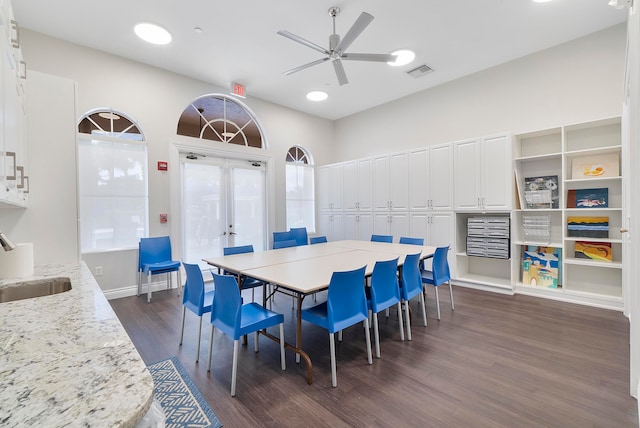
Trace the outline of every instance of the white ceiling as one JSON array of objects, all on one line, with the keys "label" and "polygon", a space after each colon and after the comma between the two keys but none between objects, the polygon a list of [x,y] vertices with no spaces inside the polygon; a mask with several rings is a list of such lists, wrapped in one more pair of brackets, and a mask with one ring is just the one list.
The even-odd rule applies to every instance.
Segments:
[{"label": "white ceiling", "polygon": [[[12,0],[14,14],[21,27],[227,87],[234,81],[245,85],[249,95],[328,119],[337,119],[369,108],[626,21],[628,11],[607,6],[608,0],[555,0],[545,3],[536,3],[531,0],[277,0],[273,1],[255,0],[212,1],[208,0],[121,0],[99,1],[75,0]],[[286,30],[324,47],[328,47],[328,38],[332,31],[332,22],[327,9],[336,5],[342,10],[336,21],[336,32],[343,37],[363,10],[376,17],[346,52],[387,53],[404,47],[416,52],[415,62],[403,67],[391,67],[383,63],[343,61],[350,84],[339,87],[331,62],[326,62],[288,76],[282,72],[322,57],[320,53],[277,34],[277,30]],[[154,22],[168,28],[173,35],[173,42],[165,46],[154,46],[139,40],[133,32],[134,24],[141,21]],[[329,99],[319,104],[306,100],[306,91],[320,89],[329,92]],[[417,79],[408,76],[405,71],[426,63],[436,71]],[[201,27],[204,31],[198,35],[193,27]]]}]

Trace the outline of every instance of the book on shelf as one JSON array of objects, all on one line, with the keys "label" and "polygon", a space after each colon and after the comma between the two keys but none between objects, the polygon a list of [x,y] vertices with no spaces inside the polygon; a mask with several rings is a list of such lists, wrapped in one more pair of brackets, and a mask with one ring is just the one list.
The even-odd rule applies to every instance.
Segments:
[{"label": "book on shelf", "polygon": [[608,232],[609,228],[608,217],[598,217],[594,216],[590,217],[585,216],[581,217],[573,216],[567,217],[567,236],[572,237],[599,238],[608,238]]},{"label": "book on shelf", "polygon": [[561,284],[562,273],[561,272],[561,264],[562,252],[561,248],[538,246],[527,246],[523,252],[522,263],[522,280],[523,284],[545,288],[558,288]]},{"label": "book on shelf", "polygon": [[524,177],[524,193],[526,205],[526,208],[531,209],[558,208],[559,204],[558,175],[552,176]]},{"label": "book on shelf", "polygon": [[608,242],[599,242],[577,241],[575,243],[575,258],[588,259],[606,262],[612,262],[612,245]]},{"label": "book on shelf", "polygon": [[572,160],[572,179],[604,178],[605,177],[616,177],[620,176],[620,161],[618,153],[608,153],[606,154],[594,155],[575,157]]}]

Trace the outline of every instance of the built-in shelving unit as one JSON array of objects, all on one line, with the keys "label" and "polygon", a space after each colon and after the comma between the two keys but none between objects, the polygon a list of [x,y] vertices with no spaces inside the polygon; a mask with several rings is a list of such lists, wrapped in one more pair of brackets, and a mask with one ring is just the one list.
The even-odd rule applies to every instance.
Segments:
[{"label": "built-in shelving unit", "polygon": [[[516,181],[516,208],[513,213],[512,240],[512,275],[516,292],[617,309],[622,308],[622,262],[623,242],[621,234],[622,222],[622,178],[620,165],[621,147],[621,118],[607,119],[514,135],[514,169]],[[528,282],[523,282],[525,267],[525,250],[559,255],[557,267],[557,283],[547,287],[545,281],[540,284],[525,275]],[[608,232],[593,232],[594,217],[607,218]],[[548,219],[548,229],[542,232],[527,230],[527,226],[537,221],[541,229]],[[553,191],[557,199],[546,206],[547,198]],[[598,195],[593,201],[586,200],[584,195]],[[576,228],[585,228],[569,233],[569,223]],[[540,182],[530,187],[536,177]],[[577,194],[581,202],[574,203]],[[607,261],[608,246],[611,254]],[[553,266],[550,261],[545,268]]]}]

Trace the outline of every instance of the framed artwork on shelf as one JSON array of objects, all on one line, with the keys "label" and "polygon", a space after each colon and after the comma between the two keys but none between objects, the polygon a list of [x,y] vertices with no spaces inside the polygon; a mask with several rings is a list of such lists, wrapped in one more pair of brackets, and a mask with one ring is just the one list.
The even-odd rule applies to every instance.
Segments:
[{"label": "framed artwork on shelf", "polygon": [[567,236],[572,237],[599,238],[608,238],[608,230],[609,228],[608,217],[574,217],[572,216],[567,218]]},{"label": "framed artwork on shelf", "polygon": [[620,176],[620,165],[619,154],[615,153],[585,156],[576,157],[572,159],[572,172],[571,179],[577,179],[601,178],[608,177],[616,177]]},{"label": "framed artwork on shelf", "polygon": [[575,258],[596,260],[606,262],[612,262],[612,247],[611,243],[603,242],[598,242],[576,241],[575,244]]},{"label": "framed artwork on shelf", "polygon": [[575,208],[608,208],[608,188],[598,188],[596,189],[577,189],[575,192]]},{"label": "framed artwork on shelf", "polygon": [[562,273],[561,272],[561,248],[530,246],[523,252],[522,267],[522,276],[523,284],[546,288],[558,288],[561,284]]},{"label": "framed artwork on shelf", "polygon": [[548,176],[528,177],[524,179],[524,193],[526,205],[526,208],[531,209],[558,208],[559,204],[558,175]]}]

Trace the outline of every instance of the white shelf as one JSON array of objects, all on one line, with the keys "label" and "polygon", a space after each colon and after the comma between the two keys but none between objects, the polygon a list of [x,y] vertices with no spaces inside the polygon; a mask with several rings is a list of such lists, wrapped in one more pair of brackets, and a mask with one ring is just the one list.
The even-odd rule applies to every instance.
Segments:
[{"label": "white shelf", "polygon": [[578,183],[588,183],[592,182],[595,183],[609,181],[621,181],[623,177],[619,176],[614,176],[616,177],[597,177],[593,178],[573,179],[569,179],[565,180],[565,183],[569,184]]},{"label": "white shelf", "polygon": [[618,243],[622,243],[622,239],[605,238],[583,237],[565,237],[564,240],[566,241],[570,241],[574,242],[579,241],[600,242]]},{"label": "white shelf", "polygon": [[543,246],[557,248],[562,248],[562,243],[558,242],[535,241],[524,241],[518,240],[520,241],[513,241],[513,244],[521,246]]},{"label": "white shelf", "polygon": [[561,158],[562,154],[562,153],[558,152],[560,153],[553,153],[543,154],[531,156],[525,156],[513,159],[517,162],[522,162],[520,163],[528,162],[543,161],[548,160],[557,159]]},{"label": "white shelf", "polygon": [[622,269],[622,263],[613,261],[614,262],[601,262],[592,260],[572,258],[564,257],[564,263],[566,264],[587,266],[591,266],[601,268],[618,269]]},{"label": "white shelf", "polygon": [[578,150],[574,150],[565,152],[565,157],[571,157],[587,155],[594,155],[612,153],[617,153],[621,151],[622,147],[620,144],[615,146],[609,146],[605,147],[593,148]]}]

